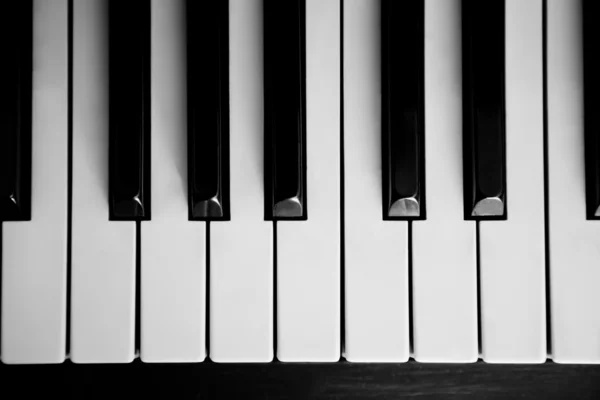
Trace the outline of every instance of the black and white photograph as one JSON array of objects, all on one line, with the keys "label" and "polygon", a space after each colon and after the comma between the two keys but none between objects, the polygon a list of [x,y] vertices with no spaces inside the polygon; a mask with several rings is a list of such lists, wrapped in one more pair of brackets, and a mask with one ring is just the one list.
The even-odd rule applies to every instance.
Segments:
[{"label": "black and white photograph", "polygon": [[594,51],[600,43],[600,2],[596,0],[6,0],[0,12],[0,162],[0,397],[4,399],[298,399],[302,400],[487,399],[600,399],[600,108],[600,60]]}]

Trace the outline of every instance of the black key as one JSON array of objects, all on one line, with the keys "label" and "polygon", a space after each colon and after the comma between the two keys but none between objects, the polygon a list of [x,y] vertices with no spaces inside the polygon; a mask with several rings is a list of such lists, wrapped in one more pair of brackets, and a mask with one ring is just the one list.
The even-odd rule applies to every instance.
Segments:
[{"label": "black key", "polygon": [[228,35],[229,23],[228,0],[205,2],[194,0],[187,0],[187,21],[188,131],[189,219],[194,220],[230,220],[229,197],[229,58]]},{"label": "black key", "polygon": [[597,0],[583,0],[583,44],[584,50],[583,55],[584,67],[584,115],[585,149],[586,205],[586,215],[588,220],[600,219],[600,121],[597,114],[600,104],[597,100],[600,89],[600,80],[598,76],[600,69],[600,62],[595,56],[599,44],[598,37],[600,30],[598,19],[600,15],[600,5]]},{"label": "black key", "polygon": [[265,87],[264,91],[265,103],[265,219],[288,219],[305,220],[307,216],[306,189],[306,153],[305,76],[305,0],[264,0],[264,73]]},{"label": "black key", "polygon": [[506,219],[507,214],[506,197],[505,112],[505,91],[504,0],[464,0],[462,4],[463,44],[463,119],[464,195],[465,219]]},{"label": "black key", "polygon": [[425,219],[424,148],[424,0],[397,1],[393,0],[383,0],[381,5],[382,37],[382,122],[383,219],[393,219]]},{"label": "black key", "polygon": [[126,1],[110,0],[109,5],[109,65],[110,161],[109,174],[110,220],[150,220],[150,214],[150,0],[130,0]]},{"label": "black key", "polygon": [[3,4],[4,19],[0,27],[0,44],[4,56],[0,66],[0,156],[1,160],[0,187],[0,221],[31,220],[31,177],[32,75],[32,31],[33,27],[32,0],[11,0]]}]

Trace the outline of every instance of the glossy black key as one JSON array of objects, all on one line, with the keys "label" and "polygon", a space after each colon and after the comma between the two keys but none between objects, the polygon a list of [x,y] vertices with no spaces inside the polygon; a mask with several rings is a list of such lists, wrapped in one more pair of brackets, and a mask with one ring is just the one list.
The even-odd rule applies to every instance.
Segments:
[{"label": "glossy black key", "polygon": [[303,220],[307,219],[306,184],[306,122],[305,99],[305,0],[264,0],[264,61],[265,133],[265,219],[298,219]]},{"label": "glossy black key", "polygon": [[228,34],[229,24],[228,1],[203,2],[195,0],[187,0],[187,40],[188,112],[188,138],[189,218],[193,220],[226,220],[230,219],[229,200],[229,57]]},{"label": "glossy black key", "polygon": [[464,194],[465,219],[506,219],[507,211],[505,137],[505,91],[504,0],[464,0],[462,4],[463,44],[463,139]]},{"label": "glossy black key", "polygon": [[131,0],[125,1],[109,0],[109,117],[110,121],[109,176],[110,220],[150,220],[150,0]]},{"label": "glossy black key", "polygon": [[0,45],[4,56],[0,64],[0,156],[1,160],[0,185],[0,221],[31,220],[31,131],[32,121],[31,117],[32,107],[32,0],[10,0],[2,4],[3,20],[0,26]]},{"label": "glossy black key", "polygon": [[584,114],[585,148],[586,204],[586,215],[588,220],[600,219],[600,120],[598,114],[600,107],[598,96],[600,92],[600,62],[596,54],[600,42],[598,38],[600,34],[600,28],[598,19],[600,15],[600,5],[597,0],[583,0],[583,36],[584,86]]},{"label": "glossy black key", "polygon": [[424,0],[409,0],[403,1],[383,0],[381,5],[382,77],[382,136],[383,218],[387,220],[394,219],[425,219],[424,147]]}]

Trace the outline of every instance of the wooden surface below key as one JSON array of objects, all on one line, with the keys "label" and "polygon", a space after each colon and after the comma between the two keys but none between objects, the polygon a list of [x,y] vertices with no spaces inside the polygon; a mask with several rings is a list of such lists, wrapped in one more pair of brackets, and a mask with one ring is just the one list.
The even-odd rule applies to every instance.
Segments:
[{"label": "wooden surface below key", "polygon": [[408,398],[423,399],[436,398],[448,400],[455,399],[600,399],[600,365],[563,365],[550,362],[537,365],[496,365],[480,362],[472,364],[427,364],[412,362],[397,364],[354,364],[343,362],[328,364],[217,364],[210,362],[195,364],[144,364],[137,360],[131,364],[115,365],[77,365],[67,362],[61,365],[43,366],[8,366],[0,364],[3,394],[14,393],[23,398],[104,399],[124,398],[195,399],[386,399]]}]

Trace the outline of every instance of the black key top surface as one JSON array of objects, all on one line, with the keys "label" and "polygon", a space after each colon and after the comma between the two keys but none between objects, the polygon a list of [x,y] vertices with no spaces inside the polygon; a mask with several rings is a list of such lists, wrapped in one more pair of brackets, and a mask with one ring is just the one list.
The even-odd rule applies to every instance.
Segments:
[{"label": "black key top surface", "polygon": [[600,219],[600,119],[598,115],[600,104],[597,99],[600,92],[600,61],[595,53],[598,48],[600,31],[598,19],[600,15],[600,5],[597,0],[583,0],[583,29],[584,93],[585,168],[586,182],[586,216],[588,220]]},{"label": "black key top surface", "polygon": [[109,0],[109,111],[110,115],[109,178],[110,220],[150,220],[150,214],[150,2],[145,0],[131,0],[125,1]]},{"label": "black key top surface", "polygon": [[276,0],[264,0],[264,31],[265,127],[265,219],[307,219],[306,182],[306,122],[305,99],[305,0],[280,1]]},{"label": "black key top surface", "polygon": [[0,27],[0,44],[4,56],[0,66],[0,180],[0,221],[26,220],[31,220],[31,158],[32,146],[31,142],[32,112],[32,64],[33,42],[32,34],[33,26],[32,0],[6,1],[3,6],[4,19]]},{"label": "black key top surface", "polygon": [[229,187],[229,49],[228,38],[229,20],[228,1],[201,2],[196,0],[188,0],[187,5],[188,119],[188,144],[189,216],[191,220],[230,220]]},{"label": "black key top surface", "polygon": [[463,135],[465,219],[503,219],[507,218],[505,135],[505,91],[504,0],[479,1],[475,0],[464,0],[462,4],[463,44]]},{"label": "black key top surface", "polygon": [[382,122],[383,219],[425,219],[424,147],[424,0],[409,0],[405,1],[383,0],[381,9],[382,31]]}]

